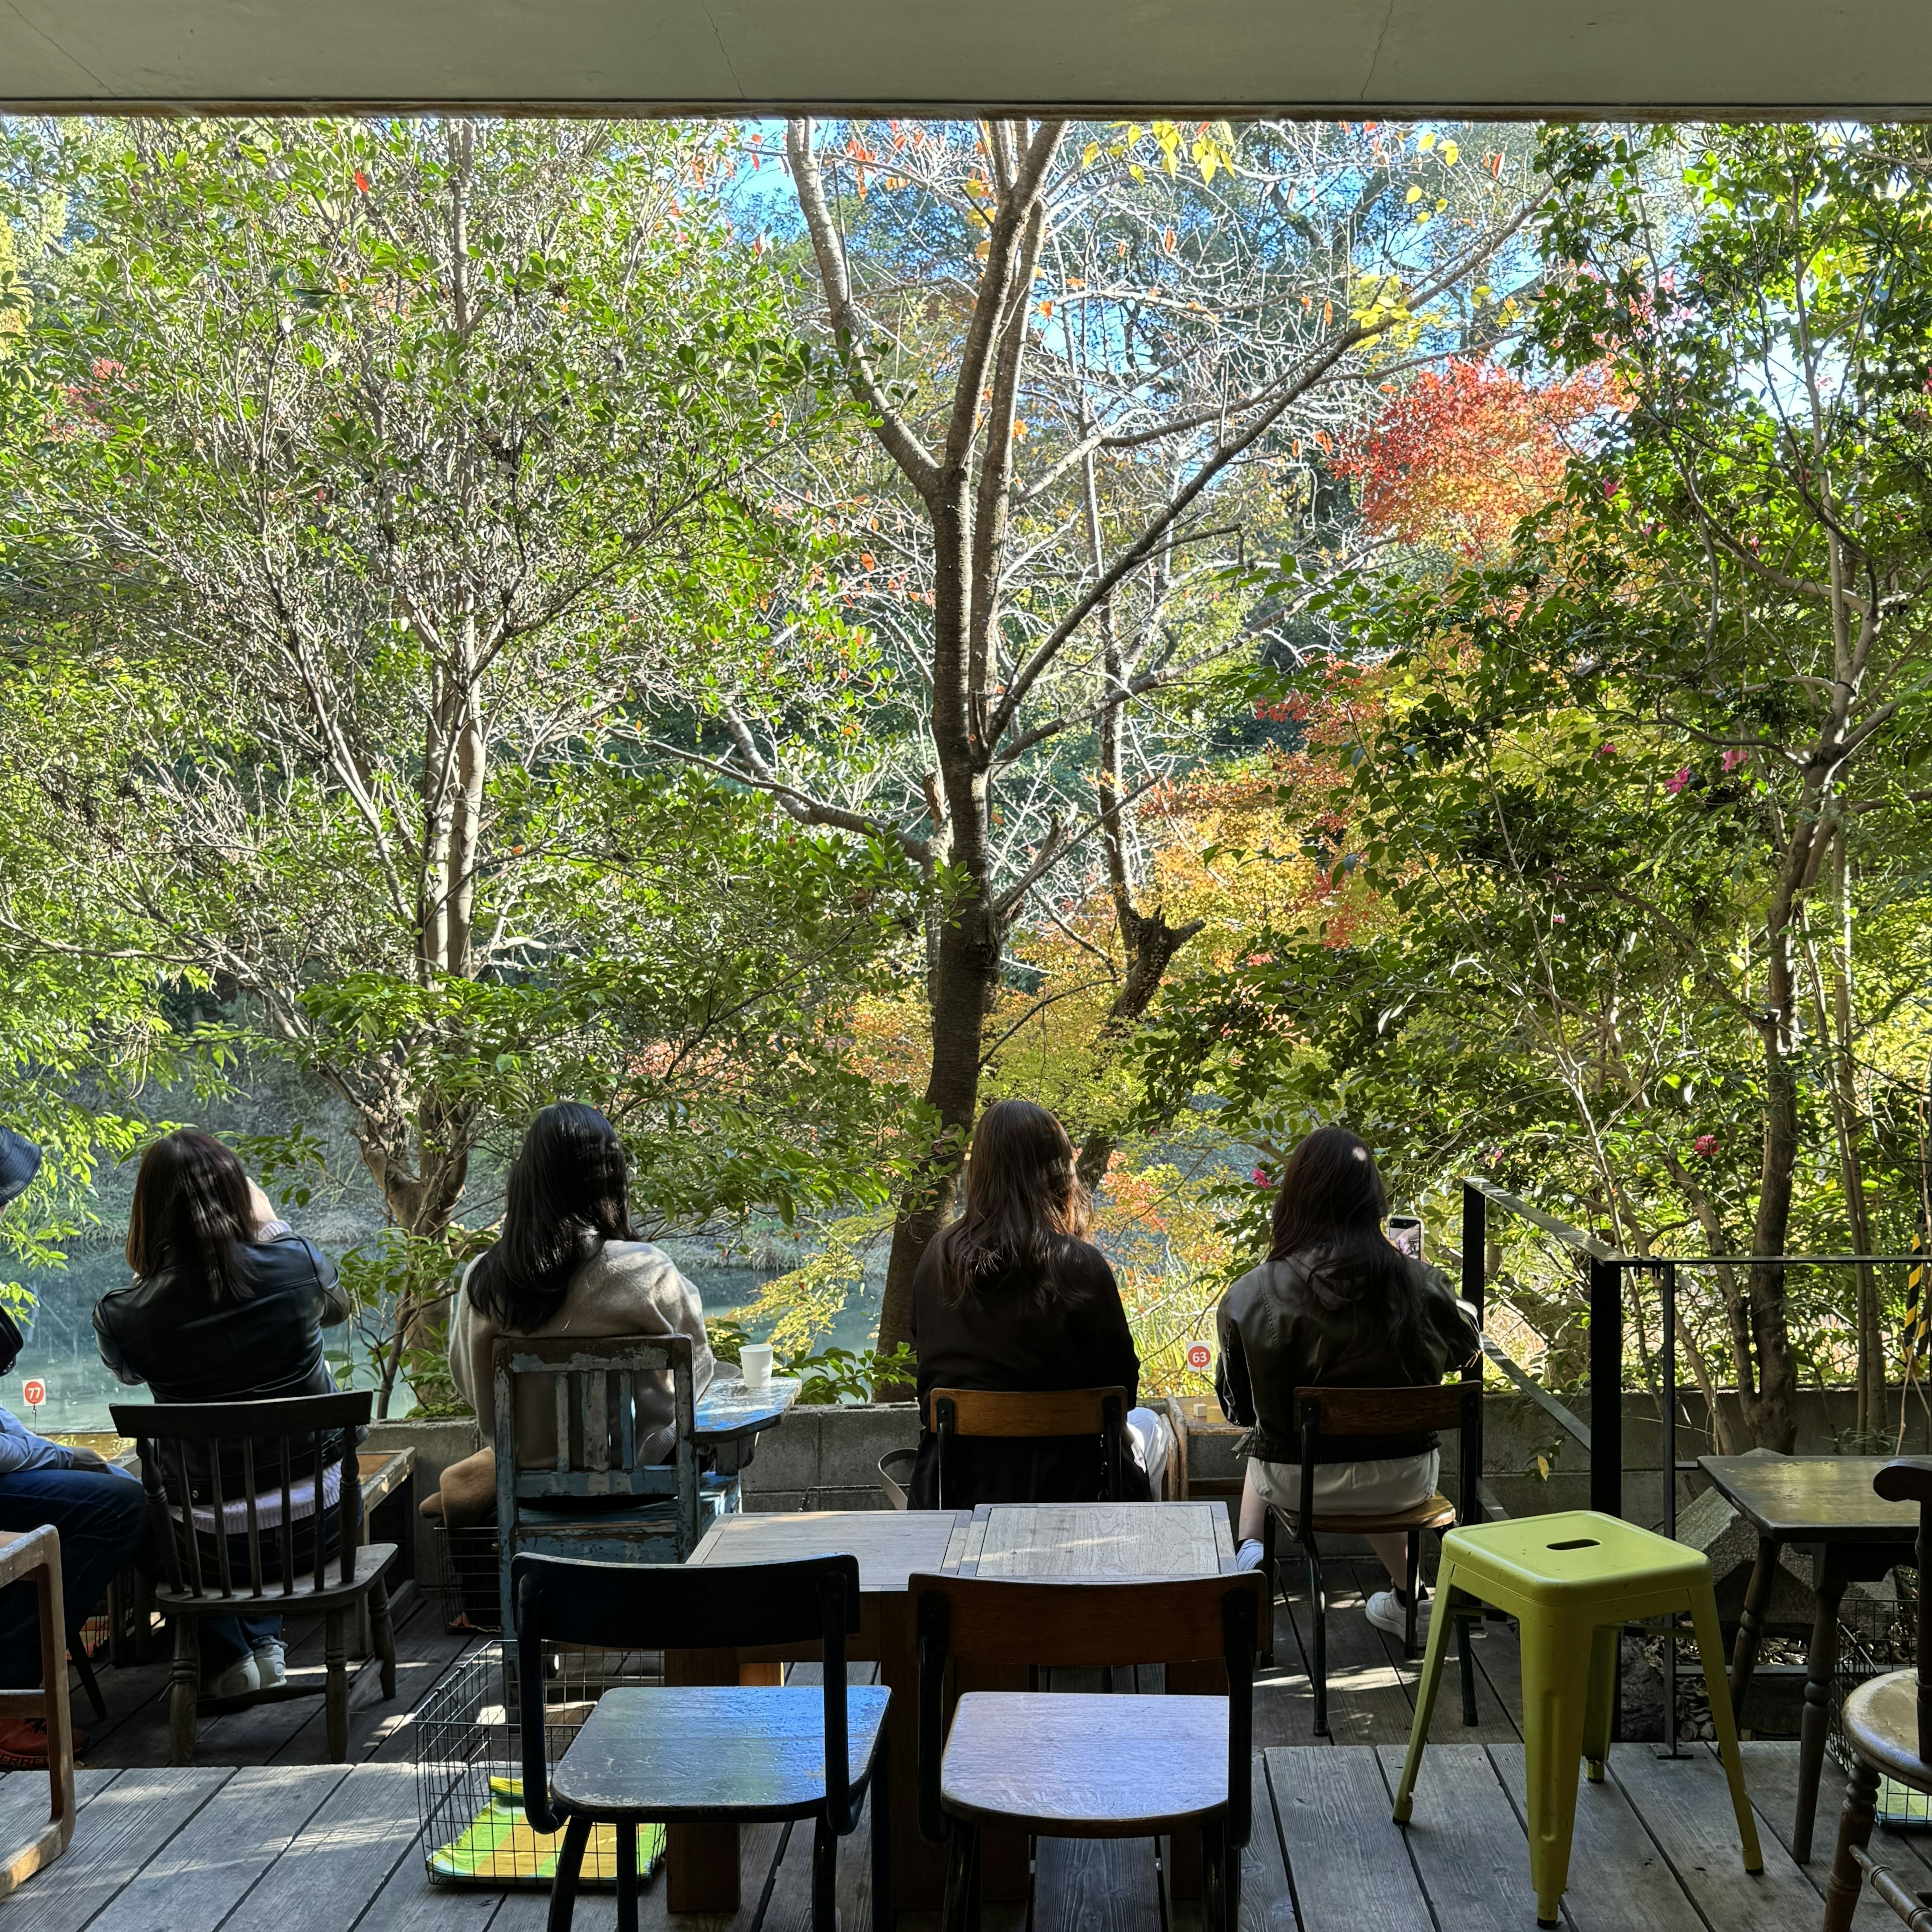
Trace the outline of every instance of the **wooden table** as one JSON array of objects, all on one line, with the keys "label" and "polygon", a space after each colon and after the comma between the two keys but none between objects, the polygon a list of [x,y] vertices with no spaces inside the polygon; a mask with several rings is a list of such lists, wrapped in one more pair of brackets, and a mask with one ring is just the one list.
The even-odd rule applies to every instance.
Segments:
[{"label": "wooden table", "polygon": [[1153,1503],[1027,1504],[980,1505],[975,1511],[956,1567],[960,1574],[1012,1580],[1120,1581],[1130,1579],[1183,1578],[1233,1573],[1236,1552],[1226,1508],[1217,1500]]},{"label": "wooden table", "polygon": [[[936,1910],[944,1894],[944,1852],[920,1838],[916,1812],[916,1666],[908,1580],[914,1572],[941,1572],[956,1562],[971,1520],[956,1512],[880,1510],[736,1514],[721,1519],[705,1535],[689,1560],[693,1564],[772,1562],[845,1552],[857,1556],[860,1574],[860,1629],[848,1652],[852,1659],[876,1660],[892,1699],[888,1717],[894,1904],[902,1910]],[[672,1912],[734,1912],[740,1908],[738,1834],[734,1826],[672,1826],[668,1846],[667,1906]],[[671,1684],[769,1681],[779,1661],[817,1658],[817,1646],[799,1648],[669,1652],[665,1677]]]},{"label": "wooden table", "polygon": [[1787,1544],[1809,1551],[1816,1603],[1802,1718],[1797,1802],[1791,1850],[1800,1864],[1809,1858],[1828,1720],[1828,1702],[1838,1652],[1838,1612],[1849,1582],[1878,1580],[1898,1564],[1915,1562],[1918,1513],[1916,1504],[1886,1504],[1873,1492],[1872,1479],[1891,1458],[1882,1456],[1783,1456],[1761,1455],[1701,1457],[1703,1472],[1758,1534],[1758,1553],[1744,1600],[1730,1679],[1733,1711],[1740,1724],[1781,1549]]}]

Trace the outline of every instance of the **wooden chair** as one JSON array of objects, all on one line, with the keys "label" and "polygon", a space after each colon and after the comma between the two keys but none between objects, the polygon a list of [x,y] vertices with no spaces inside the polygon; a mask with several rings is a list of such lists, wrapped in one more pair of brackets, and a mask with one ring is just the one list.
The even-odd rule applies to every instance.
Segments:
[{"label": "wooden chair", "polygon": [[[860,1628],[860,1566],[850,1554],[765,1564],[638,1568],[524,1554],[514,1558],[513,1580],[524,1813],[534,1832],[565,1834],[552,1882],[549,1932],[568,1932],[586,1846],[595,1822],[616,1826],[619,1932],[638,1932],[637,1830],[640,1823],[727,1824],[813,1820],[813,1932],[836,1932],[837,1841],[851,1833],[867,1789],[872,1791],[872,1921],[875,1932],[890,1932],[892,1919],[886,1688],[848,1684],[846,1643]],[[547,1761],[543,1643],[618,1650],[698,1648],[822,1643],[822,1685],[623,1687],[604,1692],[553,1771]]]},{"label": "wooden chair", "polygon": [[[1460,1507],[1438,1493],[1404,1511],[1360,1516],[1319,1514],[1314,1507],[1316,1472],[1320,1466],[1361,1460],[1359,1445],[1367,1438],[1414,1438],[1418,1451],[1429,1432],[1467,1430],[1470,1440],[1479,1440],[1481,1383],[1472,1378],[1443,1385],[1381,1388],[1301,1387],[1294,1397],[1302,1430],[1299,1508],[1292,1511],[1271,1508],[1264,1521],[1264,1568],[1273,1598],[1279,1594],[1276,1527],[1278,1516],[1300,1545],[1306,1560],[1312,1622],[1310,1676],[1314,1693],[1316,1736],[1328,1736],[1324,1583],[1318,1536],[1401,1534],[1406,1538],[1408,1613],[1405,1651],[1415,1654],[1421,1535],[1483,1520],[1475,1493],[1478,1472],[1472,1455],[1460,1456]],[[1457,1616],[1456,1628],[1464,1724],[1478,1722],[1468,1617]],[[1273,1662],[1271,1617],[1262,1660]]]},{"label": "wooden chair", "polygon": [[[712,1517],[737,1508],[736,1476],[705,1479],[700,1471],[694,1436],[695,1402],[690,1338],[672,1336],[569,1339],[500,1338],[494,1346],[495,1441],[501,1600],[508,1624],[512,1562],[520,1551],[619,1564],[676,1564],[687,1558]],[[554,1467],[520,1467],[515,1434],[516,1388],[524,1377],[548,1378],[558,1442]],[[645,1372],[671,1376],[676,1444],[670,1463],[644,1462],[635,1400],[635,1376]]]},{"label": "wooden chair", "polygon": [[37,1610],[41,1652],[42,1684],[40,1689],[0,1690],[0,1718],[41,1720],[47,1729],[50,1817],[22,1844],[0,1848],[0,1898],[3,1898],[34,1874],[62,1856],[70,1842],[74,1821],[74,1742],[69,1707],[64,1637],[64,1610],[58,1532],[50,1525],[0,1541],[0,1587],[31,1579],[38,1588]]},{"label": "wooden chair", "polygon": [[[1252,1684],[1266,1590],[1258,1574],[1118,1583],[1036,1583],[924,1574],[910,1577],[919,1658],[919,1817],[922,1835],[950,1847],[942,1932],[979,1932],[980,1834],[988,1825],[1064,1838],[1149,1838],[1198,1830],[1204,1838],[1204,1904],[1208,1932],[1233,1932],[1240,1919],[1240,1857],[1251,1831]],[[1225,1664],[1228,1697],[968,1691],[945,1726],[947,1665],[982,1666],[1122,1666],[1155,1662]]]},{"label": "wooden chair", "polygon": [[1932,1657],[1932,1459],[1905,1458],[1888,1462],[1874,1478],[1874,1490],[1886,1502],[1916,1502],[1920,1511],[1917,1552],[1918,1581],[1915,1668],[1891,1672],[1861,1684],[1846,1698],[1841,1714],[1846,1738],[1855,1756],[1841,1816],[1824,1919],[1825,1932],[1850,1932],[1864,1875],[1882,1898],[1916,1932],[1932,1925],[1932,1910],[1922,1898],[1917,1873],[1895,1874],[1871,1858],[1868,1850],[1881,1778],[1932,1796],[1932,1689],[1925,1679]]},{"label": "wooden chair", "polygon": [[938,1508],[956,1507],[950,1500],[949,1465],[953,1443],[963,1438],[1022,1438],[1093,1437],[1104,1477],[1105,1500],[1120,1500],[1127,1401],[1124,1388],[1109,1387],[1046,1391],[1000,1391],[934,1388],[928,1397],[929,1425],[938,1438]]},{"label": "wooden chair", "polygon": [[[346,1761],[350,1687],[346,1640],[351,1620],[366,1603],[386,1700],[395,1696],[395,1650],[383,1572],[398,1553],[394,1544],[357,1544],[361,1483],[353,1433],[369,1422],[374,1396],[368,1390],[269,1400],[188,1405],[112,1405],[116,1430],[140,1441],[142,1476],[165,1576],[154,1604],[174,1627],[170,1712],[171,1762],[192,1761],[200,1694],[199,1621],[206,1617],[320,1612],[325,1618],[326,1672],[323,1686],[291,1683],[248,1694],[246,1703],[324,1694],[331,1758]],[[322,1458],[330,1438],[341,1441],[337,1497],[332,1506]],[[238,1494],[224,1493],[238,1464]]]}]

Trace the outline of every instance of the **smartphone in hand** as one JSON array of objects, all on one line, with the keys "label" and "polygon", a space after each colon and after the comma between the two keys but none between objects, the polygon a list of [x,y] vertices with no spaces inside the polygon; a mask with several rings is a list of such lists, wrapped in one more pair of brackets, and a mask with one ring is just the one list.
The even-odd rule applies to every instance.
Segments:
[{"label": "smartphone in hand", "polygon": [[1404,1214],[1390,1214],[1388,1222],[1388,1238],[1392,1246],[1418,1261],[1423,1259],[1423,1224],[1418,1216]]}]

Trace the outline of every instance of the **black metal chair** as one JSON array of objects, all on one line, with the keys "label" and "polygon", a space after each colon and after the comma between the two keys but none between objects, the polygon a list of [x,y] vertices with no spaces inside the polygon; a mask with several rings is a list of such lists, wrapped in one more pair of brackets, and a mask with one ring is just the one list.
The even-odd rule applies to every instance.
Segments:
[{"label": "black metal chair", "polygon": [[[932,1575],[911,1577],[919,1660],[919,1803],[922,1836],[950,1846],[941,1932],[980,1932],[980,1835],[988,1826],[1058,1838],[1154,1838],[1194,1830],[1203,1838],[1204,1916],[1207,1932],[1234,1932],[1240,1922],[1240,1865],[1252,1829],[1252,1694],[1265,1586],[1257,1575],[1123,1582],[1035,1582]],[[968,1692],[946,1724],[948,1666],[1005,1668],[1153,1664],[1224,1664],[1228,1695],[1143,1696],[1004,1691]]]},{"label": "black metal chair", "polygon": [[1855,1756],[1842,1812],[1823,1924],[1826,1932],[1850,1932],[1864,1877],[1869,1875],[1874,1891],[1914,1932],[1932,1922],[1915,1864],[1911,1872],[1895,1871],[1872,1858],[1869,1851],[1881,1780],[1887,1778],[1920,1795],[1932,1795],[1932,1690],[1925,1676],[1932,1654],[1932,1587],[1927,1565],[1932,1562],[1932,1460],[1905,1457],[1887,1463],[1873,1480],[1875,1492],[1888,1502],[1916,1502],[1920,1506],[1915,1668],[1888,1673],[1862,1684],[1846,1698],[1841,1714],[1844,1734]]},{"label": "black metal chair", "polygon": [[[1314,1505],[1316,1472],[1325,1465],[1392,1456],[1426,1446],[1430,1432],[1460,1431],[1465,1443],[1480,1441],[1481,1384],[1474,1377],[1444,1385],[1372,1388],[1304,1388],[1297,1390],[1294,1406],[1302,1426],[1298,1508],[1291,1512],[1270,1508],[1263,1523],[1263,1565],[1273,1598],[1280,1594],[1276,1525],[1279,1516],[1301,1548],[1307,1564],[1312,1628],[1310,1674],[1315,1699],[1314,1731],[1318,1736],[1328,1735],[1324,1580],[1318,1535],[1402,1534],[1406,1538],[1408,1617],[1405,1653],[1414,1654],[1421,1535],[1483,1520],[1476,1489],[1479,1472],[1472,1454],[1461,1454],[1459,1503],[1435,1494],[1408,1510],[1354,1516],[1318,1511]],[[1456,1615],[1463,1723],[1478,1723],[1468,1615]],[[1273,1664],[1271,1628],[1264,1645],[1264,1664]]]},{"label": "black metal chair", "polygon": [[[586,1844],[596,1823],[616,1827],[619,1932],[635,1932],[639,1922],[636,1830],[640,1824],[736,1823],[811,1818],[814,1821],[812,1914],[814,1932],[836,1932],[836,1842],[852,1832],[867,1790],[871,1792],[874,1932],[889,1932],[892,1924],[886,1688],[847,1683],[846,1643],[860,1628],[859,1564],[850,1554],[766,1564],[634,1567],[524,1553],[512,1562],[524,1811],[533,1831],[565,1833],[552,1883],[550,1932],[568,1932]],[[543,1644],[629,1651],[795,1645],[816,1640],[823,1643],[823,1686],[625,1686],[604,1694],[554,1769],[547,1762]]]},{"label": "black metal chair", "polygon": [[[366,1601],[386,1700],[396,1694],[394,1642],[382,1572],[398,1554],[395,1544],[356,1545],[362,1504],[355,1433],[369,1422],[374,1396],[362,1391],[252,1402],[111,1406],[116,1430],[139,1441],[142,1479],[164,1574],[154,1600],[174,1629],[170,1711],[171,1762],[192,1761],[200,1694],[199,1620],[208,1617],[319,1612],[325,1618],[326,1672],[323,1685],[289,1684],[249,1694],[247,1702],[322,1694],[331,1758],[346,1761],[349,1725],[348,1618]],[[339,1468],[334,1503],[328,1502],[329,1471]]]},{"label": "black metal chair", "polygon": [[1127,1404],[1126,1390],[1117,1386],[1052,1390],[1015,1391],[935,1388],[928,1395],[929,1424],[938,1438],[938,1507],[953,1507],[950,1468],[956,1443],[964,1438],[1093,1438],[1106,1501],[1120,1498],[1123,1462],[1129,1454],[1124,1438]]}]

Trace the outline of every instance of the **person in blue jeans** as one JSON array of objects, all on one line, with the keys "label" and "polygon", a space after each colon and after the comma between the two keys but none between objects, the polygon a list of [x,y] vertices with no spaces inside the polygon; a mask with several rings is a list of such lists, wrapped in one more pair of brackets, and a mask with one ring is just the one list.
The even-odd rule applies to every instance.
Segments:
[{"label": "person in blue jeans", "polygon": [[[68,1646],[76,1646],[80,1628],[116,1574],[132,1561],[146,1531],[146,1504],[140,1482],[84,1448],[70,1448],[39,1437],[0,1406],[0,1536],[52,1525],[59,1534]],[[0,1689],[26,1689],[39,1684],[41,1660],[36,1588],[28,1581],[0,1590]],[[40,1164],[40,1150],[10,1130],[0,1127],[0,1212],[29,1185]],[[0,1766],[31,1769],[45,1766],[47,1748],[45,1725],[38,1719],[0,1720]],[[10,1319],[0,1314],[0,1376],[11,1372],[19,1353],[20,1336]]]}]

